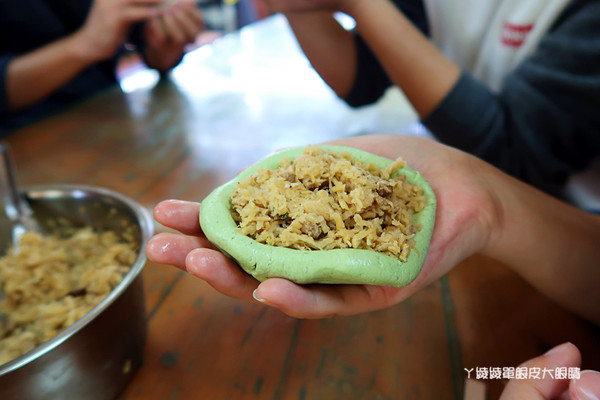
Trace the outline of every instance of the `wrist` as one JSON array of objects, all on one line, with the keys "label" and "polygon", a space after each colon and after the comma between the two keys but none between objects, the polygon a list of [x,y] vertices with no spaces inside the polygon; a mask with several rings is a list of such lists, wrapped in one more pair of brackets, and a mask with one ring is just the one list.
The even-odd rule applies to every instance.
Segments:
[{"label": "wrist", "polygon": [[493,205],[494,217],[488,227],[488,234],[487,239],[480,253],[505,263],[509,260],[504,256],[514,250],[511,243],[507,242],[511,235],[512,225],[514,221],[514,217],[521,214],[521,208],[518,200],[516,200],[518,190],[514,186],[513,178],[505,174],[499,170],[494,170],[494,174],[486,177],[485,186]]},{"label": "wrist", "polygon": [[512,199],[511,177],[489,164],[474,156],[460,153],[463,159],[454,162],[462,166],[457,171],[463,171],[464,178],[468,183],[464,185],[471,188],[471,192],[468,193],[472,199],[470,201],[471,216],[466,220],[471,223],[465,223],[461,229],[463,233],[460,246],[470,249],[466,254],[480,254],[503,261],[503,254],[508,250],[503,240],[507,229],[507,217],[511,208]]},{"label": "wrist", "polygon": [[65,38],[68,43],[67,47],[70,51],[70,56],[75,60],[83,64],[90,65],[105,60],[113,54],[108,54],[89,38],[87,33],[83,30],[80,30]]}]

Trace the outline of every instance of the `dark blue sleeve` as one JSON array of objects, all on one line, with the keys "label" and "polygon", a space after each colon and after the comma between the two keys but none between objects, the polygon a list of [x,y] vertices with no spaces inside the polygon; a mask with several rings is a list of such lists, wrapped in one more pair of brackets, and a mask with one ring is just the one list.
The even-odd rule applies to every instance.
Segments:
[{"label": "dark blue sleeve", "polygon": [[392,84],[387,74],[377,59],[368,46],[359,35],[355,35],[355,43],[357,54],[357,66],[356,74],[353,85],[349,93],[344,99],[347,104],[353,107],[358,107],[376,102]]},{"label": "dark blue sleeve", "polygon": [[496,94],[464,72],[456,85],[442,102],[423,122],[440,140],[474,154],[509,173],[546,191],[558,195],[567,177],[574,172],[583,169],[600,153],[600,27],[600,3],[583,1],[574,4],[561,18],[550,33],[541,41],[538,51],[506,77],[500,92]]},{"label": "dark blue sleeve", "polygon": [[4,117],[6,113],[7,115],[8,110],[6,88],[6,80],[8,64],[12,59],[12,57],[5,55],[0,55],[0,122]]},{"label": "dark blue sleeve", "polygon": [[116,83],[115,71],[116,59],[106,60],[86,69],[46,98],[22,110],[9,112],[7,105],[6,84],[8,65],[14,58],[35,50],[64,37],[79,29],[87,16],[92,0],[21,0],[17,1],[7,0],[0,0],[0,77],[1,81],[0,92],[0,136],[13,131],[42,117],[48,115],[110,86]]}]

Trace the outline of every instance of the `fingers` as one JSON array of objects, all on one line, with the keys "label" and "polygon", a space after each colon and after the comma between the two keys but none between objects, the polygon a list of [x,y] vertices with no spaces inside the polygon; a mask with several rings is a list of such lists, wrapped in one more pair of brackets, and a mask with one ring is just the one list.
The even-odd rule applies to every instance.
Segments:
[{"label": "fingers", "polygon": [[149,259],[157,263],[173,265],[181,269],[185,270],[185,260],[189,253],[198,248],[213,248],[211,244],[203,237],[187,236],[170,233],[160,233],[151,238],[146,245],[146,253]]},{"label": "fingers", "polygon": [[[254,300],[279,309],[290,316],[298,318],[323,318],[341,315],[351,315],[388,307],[409,296],[415,289],[360,285],[299,285],[285,279],[277,278],[269,279],[261,283],[248,274],[231,259],[216,249],[207,248],[205,242],[189,251],[197,243],[182,240],[175,242],[169,237],[170,246],[167,250],[169,254],[161,258],[161,262],[181,267],[182,262],[188,272],[210,284],[214,289],[228,296],[246,300]],[[153,238],[147,254],[157,262],[164,243]]]},{"label": "fingers", "polygon": [[164,33],[166,38],[171,41],[175,44],[178,45],[187,43],[186,38],[185,32],[180,25],[179,17],[175,14],[169,12],[165,14],[161,17],[162,22],[164,25]]},{"label": "fingers", "polygon": [[178,37],[182,42],[187,43],[194,41],[198,33],[205,27],[202,13],[198,10],[193,2],[185,2],[181,1],[174,6],[173,9],[172,17],[178,29]]},{"label": "fingers", "polygon": [[562,395],[567,391],[569,384],[568,379],[556,379],[554,372],[556,368],[561,368],[578,367],[581,363],[581,356],[579,351],[576,346],[570,343],[566,343],[552,349],[543,355],[525,362],[522,366],[527,367],[529,371],[533,368],[539,368],[541,372],[545,369],[552,372],[544,376],[540,374],[541,379],[513,379],[509,381],[500,399],[501,400],[515,400],[520,399],[543,400],[554,399]]},{"label": "fingers", "polygon": [[244,271],[233,261],[222,253],[216,250],[201,248],[190,252],[185,262],[187,271],[210,284],[216,290],[228,296],[246,300],[252,300],[252,294],[258,285],[258,281]]},{"label": "fingers", "polygon": [[177,200],[165,200],[156,205],[153,211],[153,215],[155,220],[162,225],[180,232],[186,235],[198,236],[202,235],[202,231],[199,222],[200,203]]},{"label": "fingers", "polygon": [[120,16],[120,20],[129,24],[146,20],[153,18],[159,15],[158,9],[154,6],[150,6],[143,4],[145,5],[138,5],[125,8]]},{"label": "fingers", "polygon": [[163,19],[158,16],[156,18],[152,18],[147,21],[145,25],[145,32],[152,32],[148,34],[147,33],[145,38],[148,44],[155,46],[159,46],[163,43],[166,43],[168,40],[168,35],[167,28],[164,24]]},{"label": "fingers", "polygon": [[150,19],[159,15],[158,5],[162,3],[162,0],[95,0],[87,16],[85,24],[77,32],[76,37],[81,44],[81,49],[87,53],[92,61],[97,61],[112,57],[117,49],[126,39],[129,29],[133,23]]},{"label": "fingers", "polygon": [[581,372],[579,379],[572,380],[570,385],[569,392],[572,400],[595,400],[600,399],[600,372],[588,370]]},{"label": "fingers", "polygon": [[114,21],[120,20],[123,23],[132,23],[137,22],[155,17],[159,14],[159,7],[163,2],[163,0],[128,0],[124,1],[118,0],[104,0],[100,8],[108,17]]},{"label": "fingers", "polygon": [[157,29],[155,33],[158,37],[158,42],[166,43],[168,42],[173,45],[182,46],[188,43],[194,42],[198,34],[204,27],[204,23],[202,15],[193,2],[185,1],[181,0],[171,6],[162,10],[160,17],[152,21],[154,25],[160,25],[160,36]]},{"label": "fingers", "polygon": [[234,262],[215,248],[202,234],[199,223],[199,203],[176,200],[166,200],[154,207],[154,219],[163,225],[186,234],[160,233],[151,238],[146,247],[146,253],[149,259],[155,262],[172,265],[189,272],[199,278],[204,280],[217,290],[226,295],[247,300],[252,300],[252,292],[256,289],[258,282],[244,271]]},{"label": "fingers", "polygon": [[210,284],[214,289],[228,296],[246,300],[255,300],[267,305],[272,306],[293,317],[300,318],[322,318],[340,315],[349,315],[386,307],[396,302],[401,289],[388,287],[357,285],[298,285],[288,280],[279,278],[269,279],[261,283],[248,274],[232,260],[219,251],[205,248],[197,248],[189,253],[185,262],[185,266],[188,272]]},{"label": "fingers", "polygon": [[336,316],[357,314],[387,307],[398,302],[403,288],[363,285],[298,285],[285,279],[274,278],[262,282],[253,294],[254,298],[263,303],[277,308],[289,315],[298,318],[326,318]]}]

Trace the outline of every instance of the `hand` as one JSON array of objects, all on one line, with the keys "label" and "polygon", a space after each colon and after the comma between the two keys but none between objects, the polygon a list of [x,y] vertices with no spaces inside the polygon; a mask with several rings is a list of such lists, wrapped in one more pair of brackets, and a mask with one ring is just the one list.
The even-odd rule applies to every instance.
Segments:
[{"label": "hand", "polygon": [[85,23],[76,34],[82,50],[86,52],[93,61],[99,61],[112,57],[120,46],[125,42],[132,24],[158,16],[159,12],[158,7],[164,0],[95,0],[92,6]]},{"label": "hand", "polygon": [[581,366],[581,356],[577,347],[570,343],[566,343],[552,349],[543,355],[530,360],[520,365],[528,369],[537,367],[541,371],[548,370],[552,373],[545,376],[540,375],[541,379],[511,379],[502,394],[499,400],[516,400],[520,399],[541,400],[551,400],[556,399],[569,400],[590,400],[600,398],[600,373],[595,371],[581,371],[579,379],[556,379],[554,372],[556,368],[572,368]]},{"label": "hand", "polygon": [[413,283],[403,288],[361,285],[298,285],[284,279],[273,278],[260,283],[240,269],[237,264],[214,248],[203,235],[198,222],[199,208],[197,203],[174,201],[165,201],[155,206],[154,215],[157,222],[185,234],[161,233],[151,239],[147,246],[147,257],[157,262],[177,266],[206,281],[217,290],[232,297],[250,300],[254,299],[275,307],[294,317],[315,318],[355,314],[383,308],[397,304],[440,277],[465,258],[485,248],[492,227],[498,224],[498,212],[492,191],[488,185],[492,184],[491,176],[501,173],[476,158],[433,141],[412,136],[396,135],[371,135],[337,141],[332,144],[351,146],[392,159],[401,157],[428,180],[436,193],[438,204],[435,227],[429,251],[421,273]]},{"label": "hand", "polygon": [[164,70],[173,66],[181,59],[186,45],[195,41],[197,36],[205,27],[201,11],[197,8],[194,1],[186,0],[177,0],[171,5],[167,5],[161,8],[159,15],[150,19],[146,24],[144,30],[144,37],[147,43],[146,52],[146,56],[152,67]]}]

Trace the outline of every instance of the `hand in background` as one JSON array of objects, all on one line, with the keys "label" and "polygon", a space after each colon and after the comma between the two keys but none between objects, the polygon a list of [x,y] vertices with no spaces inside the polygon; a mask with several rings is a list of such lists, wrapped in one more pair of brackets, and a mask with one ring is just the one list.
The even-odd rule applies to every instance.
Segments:
[{"label": "hand in background", "polygon": [[144,35],[147,45],[145,52],[145,57],[148,64],[152,67],[161,70],[165,70],[174,66],[181,58],[184,52],[186,45],[194,42],[197,36],[205,27],[201,11],[197,8],[195,2],[190,0],[179,0],[170,5],[166,4],[160,8],[160,13],[156,16],[147,21],[144,30]]},{"label": "hand in background", "polygon": [[85,23],[76,34],[79,39],[80,48],[91,56],[90,62],[100,61],[114,56],[117,50],[125,41],[133,24],[159,16],[159,6],[164,0],[95,0],[91,8]]},{"label": "hand in background", "polygon": [[176,201],[165,201],[155,206],[154,215],[157,222],[184,234],[160,233],[150,240],[147,247],[148,258],[157,262],[177,266],[206,281],[217,290],[229,296],[249,300],[255,299],[279,309],[291,316],[305,318],[316,318],[355,314],[388,307],[397,304],[440,277],[465,258],[484,249],[493,226],[497,223],[497,212],[495,200],[488,186],[493,183],[490,178],[497,174],[503,175],[476,158],[433,141],[412,136],[394,135],[372,135],[337,141],[333,144],[355,147],[392,159],[401,157],[428,180],[436,193],[438,204],[435,227],[429,251],[423,269],[415,281],[405,288],[399,288],[363,285],[297,285],[285,279],[275,278],[260,283],[241,269],[237,264],[213,247],[203,235],[198,221],[199,205],[195,203]]},{"label": "hand in background", "polygon": [[[26,108],[45,98],[67,83],[84,70],[98,62],[114,57],[118,49],[126,40],[133,24],[142,22],[159,15],[159,6],[164,0],[95,0],[82,26],[72,34],[49,43],[32,51],[16,57],[10,62],[5,79],[7,109],[14,111]],[[41,74],[45,74],[45,80],[37,79]]]},{"label": "hand in background", "polygon": [[520,367],[531,368],[537,368],[541,371],[547,370],[552,372],[544,375],[540,374],[541,379],[511,379],[502,394],[499,400],[517,400],[521,399],[538,400],[552,400],[556,399],[567,400],[596,400],[600,398],[600,373],[592,370],[581,371],[579,379],[558,379],[554,372],[556,368],[578,368],[581,364],[581,356],[577,347],[570,343],[566,343],[552,349],[545,354],[523,363]]}]

